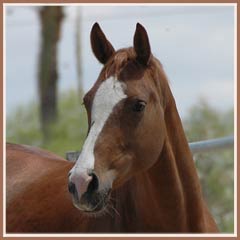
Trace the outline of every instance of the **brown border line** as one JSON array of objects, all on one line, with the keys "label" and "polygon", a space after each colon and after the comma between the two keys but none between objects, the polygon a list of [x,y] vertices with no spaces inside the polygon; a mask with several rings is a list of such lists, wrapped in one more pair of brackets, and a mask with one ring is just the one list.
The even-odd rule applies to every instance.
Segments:
[{"label": "brown border line", "polygon": [[[0,26],[1,38],[0,36],[1,41],[0,54],[2,56],[0,62],[0,71],[2,74],[2,78],[0,82],[1,94],[1,102],[3,103],[3,90],[4,92],[3,85],[3,56],[3,26],[2,21]],[[3,159],[0,164],[1,172],[1,178],[0,191],[1,196],[3,196]],[[0,109],[1,117],[1,136],[3,136],[3,105],[4,104],[0,104],[1,111]],[[0,149],[2,157],[3,155],[3,137],[2,137],[0,141],[1,151]],[[3,215],[3,205],[1,203],[0,211],[2,217]],[[1,4],[1,10],[0,8],[1,16],[3,16],[3,7]],[[0,232],[0,236],[4,235],[3,234],[3,229],[1,226]],[[1,216],[0,221],[0,225],[3,226],[3,219]],[[1,20],[3,21],[3,17]]]},{"label": "brown border line", "polygon": [[[3,1],[3,3],[55,3],[90,3],[147,3],[194,3],[192,4],[201,3],[237,3],[237,25],[240,26],[240,15],[239,0],[198,0],[194,1],[186,0],[169,0],[165,1],[161,0],[152,0],[148,1],[144,0],[126,1],[128,0],[118,1],[105,0],[99,1],[95,0],[83,1],[74,1],[74,0],[70,2],[66,0],[60,1],[54,0],[50,1],[46,0],[42,1],[23,1],[21,0],[17,1],[11,0]],[[3,55],[3,4],[1,6],[1,24],[0,28],[1,32],[1,40],[0,55],[4,56]],[[212,240],[213,238],[218,239],[238,239],[238,237],[196,237],[196,238],[200,240]],[[2,89],[1,94],[1,99],[3,104],[3,57],[1,58],[0,71],[2,74],[2,80],[0,84],[0,88]],[[0,165],[1,171],[1,183],[0,192],[3,197],[3,162],[2,160]],[[6,237],[10,240],[17,239],[37,239],[41,240],[43,237]],[[77,237],[80,239],[84,240],[84,239],[88,240],[101,239],[106,239],[106,238],[99,235],[99,237]],[[145,240],[149,239],[151,237],[124,237],[124,239],[134,240],[138,239]],[[240,70],[240,61],[239,57],[240,53],[240,48],[237,51],[237,70]],[[1,115],[2,113],[1,122],[1,132],[3,137],[3,106],[1,104]],[[155,237],[155,239],[167,239],[169,240],[178,239],[179,237]],[[237,115],[237,126],[240,122],[238,115],[240,110],[240,106],[238,103],[237,108],[237,112],[234,113]],[[106,237],[108,239],[112,239],[121,240],[123,237]],[[1,153],[3,157],[3,138],[1,140]],[[191,239],[195,237],[180,237],[180,239],[185,240]],[[237,234],[240,230],[240,219],[237,225]],[[237,36],[237,45],[240,38],[240,31],[238,31]],[[240,181],[238,177],[235,181],[235,185],[237,182],[237,185],[240,186]],[[0,211],[2,217],[3,215],[3,204],[1,204]],[[60,238],[56,237],[45,237],[48,239],[54,240]],[[3,236],[3,228],[1,227],[0,232],[0,236]],[[240,103],[240,96],[237,94],[237,102]],[[67,237],[61,237],[62,240],[69,239],[70,235]],[[237,129],[237,138],[240,134],[240,129]],[[237,172],[240,172],[240,163],[237,167]],[[240,210],[238,207],[237,216],[240,216]],[[1,218],[0,223],[3,227],[3,218]],[[239,196],[239,188],[238,186],[237,192],[237,196]],[[237,145],[237,154],[239,154],[239,149]],[[237,83],[240,77],[237,74]],[[237,91],[237,93],[239,89],[239,85]],[[238,206],[239,199],[237,203]],[[234,140],[237,141],[237,139]]]},{"label": "brown border line", "polygon": [[197,0],[193,1],[187,0],[149,0],[150,1],[142,0],[121,0],[123,1],[117,0],[114,1],[110,0],[92,0],[86,1],[79,0],[81,1],[75,0],[70,1],[66,0],[61,0],[63,1],[56,0],[48,1],[50,0],[34,1],[25,1],[21,0],[17,1],[11,0],[6,0],[8,1],[3,1],[3,3],[60,3],[58,4],[63,3],[69,4],[72,3],[137,3],[147,3],[145,4],[152,3],[194,3],[192,4],[201,3],[238,3],[239,0],[217,0],[219,1],[213,0]]},{"label": "brown border line", "polygon": [[[239,46],[240,36],[240,32],[238,28],[237,35],[237,57],[237,72],[239,72],[240,70],[240,50],[238,46]],[[238,178],[234,180],[237,185],[237,220],[240,215],[239,202],[239,195],[240,191],[239,187],[240,185],[240,181],[239,177],[236,177]],[[237,1],[237,25],[239,29],[240,23],[240,12],[239,1]],[[240,105],[238,104],[237,104],[237,112],[233,113],[236,115],[237,119],[236,124],[238,125],[234,127],[236,127],[239,126],[240,122],[239,115],[240,109]],[[234,223],[236,228],[237,228],[237,236],[239,235],[240,227],[240,223],[238,219],[236,227],[236,223]],[[239,74],[237,74],[237,92],[238,94],[239,90]],[[238,127],[237,129],[237,139],[235,139],[235,143],[236,142],[240,135],[240,130]],[[237,156],[239,156],[240,147],[239,147],[237,143],[235,146],[237,147]],[[240,171],[240,164],[238,163],[237,166],[237,173],[239,173]],[[240,102],[240,96],[237,94],[237,103],[238,103]],[[238,161],[238,159],[237,157],[237,163]],[[238,174],[236,175],[238,176]]]}]

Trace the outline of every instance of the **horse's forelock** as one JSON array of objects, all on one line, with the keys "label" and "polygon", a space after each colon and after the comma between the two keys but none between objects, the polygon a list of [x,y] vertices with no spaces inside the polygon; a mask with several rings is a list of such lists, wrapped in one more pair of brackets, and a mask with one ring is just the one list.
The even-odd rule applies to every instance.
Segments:
[{"label": "horse's forelock", "polygon": [[[103,69],[104,76],[105,80],[111,76],[115,76],[119,77],[119,75],[124,68],[126,67],[129,62],[135,62],[137,65],[136,59],[136,55],[135,51],[133,47],[128,47],[130,48],[124,48],[119,50],[115,52],[111,58],[106,64]],[[153,75],[157,72],[162,72],[162,66],[161,62],[157,59],[155,57],[151,56],[151,58],[147,67],[148,68],[142,67],[148,70],[148,74]]]},{"label": "horse's forelock", "polygon": [[130,60],[134,60],[136,57],[136,53],[135,53],[133,48],[125,48],[117,51],[107,63],[104,67],[104,77],[107,78],[108,78],[113,75],[117,77],[118,77],[121,71],[126,65]]}]

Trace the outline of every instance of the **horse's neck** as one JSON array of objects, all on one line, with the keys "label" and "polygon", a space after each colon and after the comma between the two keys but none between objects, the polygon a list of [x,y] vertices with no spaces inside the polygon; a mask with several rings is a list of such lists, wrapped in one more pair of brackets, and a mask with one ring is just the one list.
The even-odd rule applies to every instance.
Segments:
[{"label": "horse's neck", "polygon": [[167,130],[167,135],[168,149],[164,150],[167,151],[167,156],[161,158],[170,160],[175,163],[176,168],[173,173],[175,177],[178,176],[179,180],[179,185],[183,194],[185,209],[185,213],[187,217],[187,224],[188,230],[197,232],[206,231],[206,225],[205,212],[206,214],[205,204],[202,195],[200,183],[197,174],[196,168],[193,159],[182,125],[173,97],[171,97],[171,100],[166,109],[165,114],[165,119]]},{"label": "horse's neck", "polygon": [[178,114],[173,100],[172,104],[167,108],[165,117],[167,136],[161,154],[157,163],[150,169],[146,172],[138,175],[126,184],[124,193],[122,195],[124,206],[118,207],[120,214],[126,215],[127,210],[129,221],[134,220],[137,228],[142,230],[168,232],[202,232],[206,231],[204,215],[204,206],[199,182],[194,164],[182,126],[181,121]]}]

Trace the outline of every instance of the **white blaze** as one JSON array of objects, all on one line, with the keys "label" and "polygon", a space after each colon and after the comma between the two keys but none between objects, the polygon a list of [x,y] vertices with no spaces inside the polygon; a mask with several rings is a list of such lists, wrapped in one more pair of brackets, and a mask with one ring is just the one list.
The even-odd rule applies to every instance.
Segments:
[{"label": "white blaze", "polygon": [[114,107],[123,99],[126,98],[123,88],[123,83],[119,82],[116,78],[112,77],[102,82],[95,94],[93,101],[91,113],[91,128],[87,138],[84,144],[80,155],[75,165],[72,170],[72,174],[74,171],[75,173],[79,172],[86,171],[86,169],[94,169],[94,147],[97,139],[107,120],[112,112]]}]

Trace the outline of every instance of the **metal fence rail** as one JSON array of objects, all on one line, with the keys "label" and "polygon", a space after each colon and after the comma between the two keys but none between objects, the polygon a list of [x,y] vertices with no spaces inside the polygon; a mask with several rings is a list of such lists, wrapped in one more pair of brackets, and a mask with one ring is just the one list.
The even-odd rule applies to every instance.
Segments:
[{"label": "metal fence rail", "polygon": [[[229,148],[233,146],[234,142],[234,137],[232,136],[227,136],[229,137],[225,137],[208,140],[201,141],[189,143],[189,145],[190,149],[193,154],[203,152],[216,150]],[[75,161],[77,160],[80,153],[79,151],[70,151],[66,153],[66,159],[70,161]]]},{"label": "metal fence rail", "polygon": [[227,136],[229,137],[225,137],[208,140],[195,142],[189,143],[189,148],[190,146],[191,151],[193,154],[202,152],[211,151],[219,149],[224,149],[232,147],[234,143],[234,137],[232,136]]}]

